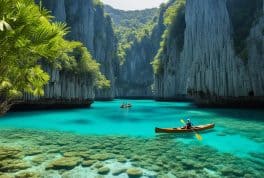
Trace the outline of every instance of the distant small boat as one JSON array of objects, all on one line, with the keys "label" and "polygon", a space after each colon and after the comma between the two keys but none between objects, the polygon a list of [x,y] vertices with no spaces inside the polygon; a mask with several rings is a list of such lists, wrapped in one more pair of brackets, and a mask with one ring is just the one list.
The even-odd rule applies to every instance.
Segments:
[{"label": "distant small boat", "polygon": [[193,129],[179,128],[155,128],[155,132],[158,133],[187,133],[195,131],[202,131],[214,128],[215,124],[209,124],[205,125],[201,125],[193,127],[191,128]]},{"label": "distant small boat", "polygon": [[131,108],[133,106],[130,104],[123,104],[119,107],[122,108]]}]

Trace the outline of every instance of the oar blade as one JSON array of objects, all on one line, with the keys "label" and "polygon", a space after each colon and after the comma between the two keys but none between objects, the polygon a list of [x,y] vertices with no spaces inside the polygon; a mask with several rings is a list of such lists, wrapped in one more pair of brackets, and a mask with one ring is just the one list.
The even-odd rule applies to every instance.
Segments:
[{"label": "oar blade", "polygon": [[200,141],[202,141],[202,136],[199,134],[197,133],[195,134],[197,139]]},{"label": "oar blade", "polygon": [[[195,134],[196,138],[200,141],[202,141],[202,136],[196,132],[196,131],[192,129],[192,130]],[[182,118],[181,121],[180,119],[181,123],[183,123],[185,125],[187,124],[185,122]]]},{"label": "oar blade", "polygon": [[181,121],[180,119],[181,123],[185,124],[185,122],[182,118]]}]

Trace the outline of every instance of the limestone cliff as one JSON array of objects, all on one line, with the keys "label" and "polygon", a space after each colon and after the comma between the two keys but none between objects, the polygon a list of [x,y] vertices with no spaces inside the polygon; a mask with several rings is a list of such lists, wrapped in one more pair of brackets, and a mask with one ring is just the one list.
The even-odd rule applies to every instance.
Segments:
[{"label": "limestone cliff", "polygon": [[26,102],[15,106],[14,108],[19,109],[35,109],[33,108],[39,109],[44,108],[44,109],[53,107],[51,108],[55,109],[62,108],[81,107],[85,107],[90,106],[94,99],[94,90],[95,82],[94,84],[88,76],[82,76],[74,74],[71,72],[61,71],[54,69],[47,65],[43,65],[43,69],[50,75],[50,79],[49,84],[45,86],[44,90],[45,90],[44,96],[40,97],[35,97],[31,95],[27,94],[24,95],[24,99]]},{"label": "limestone cliff", "polygon": [[[54,16],[56,21],[58,21],[65,22],[66,20],[65,4],[65,0],[57,0],[53,1],[49,0],[42,0],[41,2],[44,7],[48,9],[48,10],[52,12],[53,16]],[[34,1],[38,3],[39,5],[40,1],[41,0],[36,0]]]},{"label": "limestone cliff", "polygon": [[[163,48],[159,57],[161,70],[155,77],[155,91],[156,97],[165,99],[176,98],[179,96],[191,95],[199,98],[199,102],[216,104],[233,102],[240,105],[242,100],[260,100],[261,96],[264,96],[263,53],[263,12],[259,18],[258,14],[263,5],[259,5],[259,0],[253,1],[257,3],[252,8],[254,13],[249,15],[254,16],[254,21],[248,24],[251,30],[243,42],[240,35],[237,41],[237,32],[235,27],[236,19],[231,16],[233,9],[239,4],[235,4],[231,7],[227,6],[232,0],[202,0],[196,1],[190,0],[186,0],[186,4],[182,11],[182,16],[184,17],[185,25],[182,44],[179,45],[178,41],[182,36],[177,33],[168,33]],[[245,48],[238,54],[235,48],[237,44],[240,44],[245,41]],[[246,58],[242,57],[246,55]]]},{"label": "limestone cliff", "polygon": [[127,52],[126,57],[124,64],[120,66],[120,75],[118,81],[118,97],[151,97],[152,95],[151,86],[153,82],[153,77],[151,64],[150,64],[154,54],[155,54],[155,48],[151,41],[151,39],[149,36],[145,36],[140,42],[135,42]]},{"label": "limestone cliff", "polygon": [[104,16],[103,6],[100,2],[96,2],[92,0],[78,0],[74,1],[68,0],[46,0],[42,1],[36,0],[36,4],[37,2],[49,10],[55,18],[54,20],[64,22],[70,27],[70,32],[67,37],[68,39],[72,40],[81,41],[89,50],[93,56],[101,65],[101,71],[111,82],[111,88],[103,91],[95,90],[95,84],[89,77],[89,76],[77,74],[73,72],[55,69],[49,65],[43,65],[44,70],[50,75],[50,81],[45,87],[44,96],[40,97],[35,97],[25,94],[24,97],[25,102],[15,106],[16,109],[23,108],[21,109],[32,108],[45,108],[49,107],[58,108],[76,107],[89,106],[95,98],[95,94],[97,98],[111,99],[114,97],[115,75],[118,62],[116,55],[116,41],[112,27],[111,20],[109,17]]},{"label": "limestone cliff", "polygon": [[[112,28],[111,19],[107,16],[104,15],[103,5],[99,1],[87,0],[74,0],[76,1],[68,0],[43,0],[42,3],[44,7],[51,11],[51,14],[55,16],[55,20],[65,22],[70,28],[70,32],[67,38],[71,40],[81,41],[89,50],[94,58],[101,64],[101,70],[104,75],[111,81],[111,88],[106,90],[99,90],[95,91],[95,97],[98,99],[110,99],[114,98],[115,94],[115,75],[118,69],[118,60],[116,56],[116,39]],[[76,87],[79,87],[78,83],[76,83]],[[90,98],[93,98],[91,94]]]},{"label": "limestone cliff", "polygon": [[164,27],[162,17],[165,10],[167,6],[166,5],[159,10],[154,8],[140,11],[124,11],[115,9],[109,6],[105,7],[106,11],[111,17],[114,23],[116,34],[120,47],[129,46],[124,50],[125,54],[122,64],[119,71],[120,71],[117,80],[117,97],[147,98],[153,97],[152,89],[151,86],[154,80],[153,76],[153,72],[151,64],[153,58],[157,52],[161,38],[162,33],[163,35]]},{"label": "limestone cliff", "polygon": [[247,46],[249,53],[248,70],[250,78],[252,95],[257,96],[264,96],[264,0],[262,6],[263,6],[262,13],[253,26],[250,31],[250,37],[249,35],[247,42],[248,40]]},{"label": "limestone cliff", "polygon": [[43,0],[42,3],[44,7],[51,11],[52,15],[54,15],[56,20],[64,22],[70,27],[70,32],[67,38],[71,40],[75,40],[80,41],[88,48],[92,55],[101,65],[101,70],[104,75],[111,81],[111,88],[106,90],[97,90],[95,96],[96,98],[103,99],[110,99],[114,98],[115,78],[118,68],[118,60],[116,56],[116,39],[112,28],[111,19],[107,16],[104,15],[104,11],[103,6],[99,1],[87,0],[60,0],[56,1],[50,0]]}]

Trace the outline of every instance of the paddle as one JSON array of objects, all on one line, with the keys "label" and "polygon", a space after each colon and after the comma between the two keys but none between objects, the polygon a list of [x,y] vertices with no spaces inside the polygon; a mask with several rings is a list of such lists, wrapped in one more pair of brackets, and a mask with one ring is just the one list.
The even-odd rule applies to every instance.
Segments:
[{"label": "paddle", "polygon": [[[195,134],[196,138],[200,141],[202,140],[202,136],[196,132],[196,131],[191,128],[191,129]],[[181,122],[185,125],[186,125],[185,121],[182,119],[181,118]]]}]

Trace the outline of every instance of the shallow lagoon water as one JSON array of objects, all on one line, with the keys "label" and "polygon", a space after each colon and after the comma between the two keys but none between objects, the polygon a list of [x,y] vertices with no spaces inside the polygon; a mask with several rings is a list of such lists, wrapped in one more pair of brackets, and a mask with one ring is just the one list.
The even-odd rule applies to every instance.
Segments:
[{"label": "shallow lagoon water", "polygon": [[[102,166],[111,169],[106,173],[102,173],[106,177],[129,177],[125,170],[134,167],[142,172],[143,176],[148,177],[158,176],[163,177],[225,177],[263,177],[264,157],[264,111],[260,110],[222,109],[205,109],[197,108],[190,103],[180,102],[157,102],[149,100],[133,100],[127,101],[134,106],[130,109],[120,109],[121,99],[110,102],[96,102],[88,109],[59,110],[9,113],[0,120],[0,156],[8,154],[14,149],[20,153],[17,157],[3,156],[2,160],[7,161],[22,160],[31,166],[20,168],[6,168],[4,164],[0,165],[0,173],[11,176],[18,176],[29,173],[38,177],[94,177],[102,174],[97,172]],[[154,134],[154,127],[175,127],[182,126],[179,120],[183,118],[190,118],[194,124],[216,123],[216,127],[210,131],[200,133],[203,138],[202,143],[196,140],[194,134]],[[69,151],[73,152],[70,156],[74,164],[70,168],[64,165],[51,167],[59,159],[64,159]],[[84,162],[92,159],[95,163],[87,167]],[[32,161],[40,156],[45,157],[37,164]],[[113,175],[117,168],[125,171],[117,175]],[[89,152],[88,156],[78,155],[77,152]],[[97,154],[101,154],[96,159],[92,156]],[[34,155],[34,150],[42,150]],[[53,149],[53,153],[48,153]]]}]

